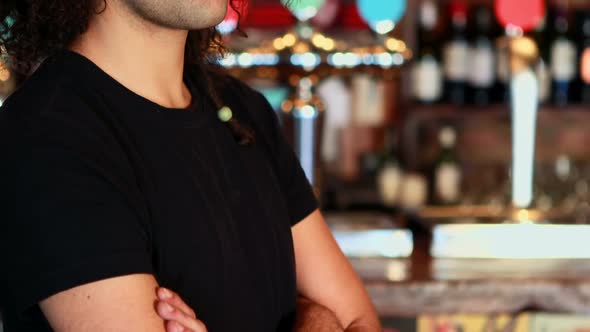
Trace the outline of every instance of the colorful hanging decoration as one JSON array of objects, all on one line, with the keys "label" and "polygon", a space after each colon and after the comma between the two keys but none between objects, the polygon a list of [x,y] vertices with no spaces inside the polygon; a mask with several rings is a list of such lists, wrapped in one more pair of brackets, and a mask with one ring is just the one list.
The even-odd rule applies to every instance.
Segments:
[{"label": "colorful hanging decoration", "polygon": [[[13,24],[14,24],[14,20],[12,17],[8,16],[3,23],[5,24],[0,24],[0,37],[1,35],[3,39],[6,39],[10,37],[10,31],[9,31]],[[5,28],[8,28],[9,30],[5,31]]]},{"label": "colorful hanging decoration", "polygon": [[[238,1],[234,1],[229,0],[227,12],[225,19],[221,23],[217,25],[217,29],[221,34],[226,35],[232,33],[238,26],[240,18],[246,16],[247,2],[242,0]],[[232,7],[232,2],[234,3]]]},{"label": "colorful hanging decoration", "polygon": [[546,11],[545,0],[495,0],[495,11],[498,21],[507,29],[513,28],[520,31],[519,34],[535,29],[544,19]]},{"label": "colorful hanging decoration", "polygon": [[281,3],[286,6],[299,21],[305,22],[311,19],[316,16],[322,7],[324,6],[325,0],[281,0]]},{"label": "colorful hanging decoration", "polygon": [[341,0],[325,0],[325,4],[321,7],[317,15],[310,20],[311,24],[316,27],[321,29],[325,29],[331,27],[334,23],[340,10],[341,4]]},{"label": "colorful hanging decoration", "polygon": [[357,5],[361,16],[376,33],[384,35],[392,31],[396,25],[406,12],[407,5],[406,0],[357,0]]}]

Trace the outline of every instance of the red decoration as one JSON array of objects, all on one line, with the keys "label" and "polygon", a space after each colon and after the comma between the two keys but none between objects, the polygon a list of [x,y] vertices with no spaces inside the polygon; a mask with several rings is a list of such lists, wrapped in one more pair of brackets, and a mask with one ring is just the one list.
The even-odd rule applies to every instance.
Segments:
[{"label": "red decoration", "polygon": [[[295,25],[297,21],[291,13],[278,1],[260,2],[254,1],[250,4],[248,16],[242,16],[241,26],[245,28],[276,29],[282,29],[291,27]],[[350,3],[343,2],[333,25],[334,26],[345,29],[369,29],[368,26],[360,16],[354,2]]]},{"label": "red decoration", "polygon": [[463,19],[467,19],[468,9],[467,4],[461,1],[454,1],[449,4],[451,17],[460,17]]},{"label": "red decoration", "polygon": [[322,7],[318,12],[317,15],[310,20],[312,25],[316,27],[324,29],[332,26],[333,25],[338,14],[341,6],[341,0],[326,0],[324,5]]},{"label": "red decoration", "polygon": [[247,1],[241,0],[228,0],[228,7],[227,11],[226,16],[222,22],[217,26],[218,30],[223,34],[227,34],[232,32],[237,28],[240,18],[247,15]]},{"label": "red decoration", "polygon": [[[246,7],[244,1],[236,1],[228,0],[229,4],[228,5],[227,13],[225,18],[224,21],[234,22],[238,22],[237,21],[240,15],[245,15],[246,13],[244,12]],[[232,3],[233,1],[234,5],[232,7]],[[236,7],[236,9],[233,8]]]},{"label": "red decoration", "polygon": [[500,23],[505,27],[511,26],[520,27],[525,32],[536,28],[542,21],[545,15],[545,9],[546,11],[544,0],[495,0],[495,9],[496,15]]},{"label": "red decoration", "polygon": [[251,7],[248,15],[243,17],[242,25],[243,27],[258,28],[284,28],[293,26],[296,22],[296,20],[290,12],[278,1],[274,2],[255,2],[251,4]]},{"label": "red decoration", "polygon": [[348,3],[344,5],[342,9],[338,18],[337,19],[336,26],[343,28],[352,29],[369,29],[369,27],[362,17],[360,15],[358,8],[354,2],[352,3]]}]

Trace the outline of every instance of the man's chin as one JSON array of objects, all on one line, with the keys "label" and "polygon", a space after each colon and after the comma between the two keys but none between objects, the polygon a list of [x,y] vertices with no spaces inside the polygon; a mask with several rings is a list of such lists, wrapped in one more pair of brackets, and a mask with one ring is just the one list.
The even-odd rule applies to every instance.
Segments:
[{"label": "man's chin", "polygon": [[224,20],[226,16],[227,12],[229,8],[227,0],[209,0],[208,10],[207,17],[203,17],[203,23],[207,25],[207,27],[212,27],[216,26]]},{"label": "man's chin", "polygon": [[217,11],[213,12],[213,11],[209,12],[207,16],[202,18],[196,22],[195,23],[189,30],[198,30],[210,28],[217,26],[219,24],[225,19],[226,15],[226,11],[224,10],[219,10],[221,11]]}]

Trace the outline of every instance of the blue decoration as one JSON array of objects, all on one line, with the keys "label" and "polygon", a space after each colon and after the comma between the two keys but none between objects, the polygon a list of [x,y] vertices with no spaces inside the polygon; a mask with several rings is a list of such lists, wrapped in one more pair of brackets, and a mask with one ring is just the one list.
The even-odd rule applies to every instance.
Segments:
[{"label": "blue decoration", "polygon": [[369,25],[373,30],[380,34],[385,34],[390,33],[406,12],[407,4],[406,0],[356,0],[360,15]]}]

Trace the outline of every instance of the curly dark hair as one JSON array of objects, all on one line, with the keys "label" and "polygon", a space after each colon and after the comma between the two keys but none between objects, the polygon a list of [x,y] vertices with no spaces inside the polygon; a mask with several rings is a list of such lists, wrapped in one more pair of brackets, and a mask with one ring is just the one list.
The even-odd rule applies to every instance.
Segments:
[{"label": "curly dark hair", "polygon": [[[42,61],[47,57],[67,48],[76,38],[87,30],[90,18],[95,15],[100,13],[100,1],[106,6],[106,0],[0,0],[0,53],[4,56],[11,67],[15,70],[26,75]],[[225,50],[219,32],[214,28],[189,31],[187,42],[185,48],[185,60],[187,64],[197,66],[206,77],[208,93],[217,108],[221,108],[224,104],[217,92],[221,83],[226,80],[225,75],[216,64],[216,60],[223,56]],[[242,144],[248,144],[254,141],[253,131],[233,118],[227,123],[238,141]],[[230,0],[230,7],[239,14],[246,4],[244,0]]]}]

